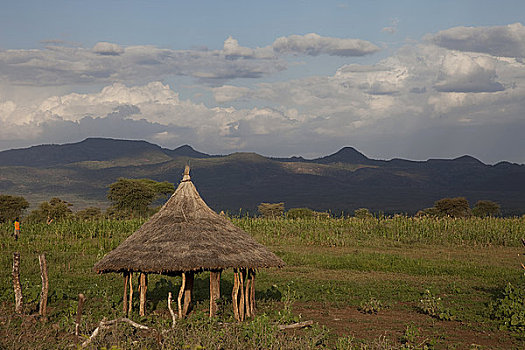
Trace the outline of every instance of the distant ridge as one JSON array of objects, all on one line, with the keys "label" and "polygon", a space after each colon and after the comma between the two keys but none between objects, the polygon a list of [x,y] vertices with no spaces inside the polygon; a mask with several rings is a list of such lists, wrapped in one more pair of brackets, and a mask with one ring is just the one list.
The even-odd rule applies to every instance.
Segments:
[{"label": "distant ridge", "polygon": [[145,141],[124,140],[101,138],[89,138],[80,142],[60,145],[43,145],[0,152],[0,190],[2,194],[22,195],[35,206],[42,201],[57,196],[73,203],[75,211],[92,204],[103,207],[108,205],[106,197],[108,186],[120,177],[133,178],[149,178],[159,181],[177,182],[186,164],[191,163],[192,176],[206,202],[215,209],[239,213],[239,207],[254,213],[261,202],[284,202],[286,208],[307,207],[316,210],[329,210],[335,213],[352,213],[355,209],[365,207],[374,212],[395,213],[414,213],[423,208],[431,207],[436,200],[446,197],[465,196],[473,206],[477,200],[491,200],[499,202],[505,215],[522,215],[525,211],[525,166],[502,161],[495,165],[487,165],[468,155],[452,159],[430,159],[426,161],[415,161],[399,159],[383,160],[371,159],[352,147],[345,147],[330,155],[314,159],[307,159],[297,156],[286,158],[270,158],[254,153],[240,152],[227,155],[211,155],[197,151],[187,144],[171,150]]}]

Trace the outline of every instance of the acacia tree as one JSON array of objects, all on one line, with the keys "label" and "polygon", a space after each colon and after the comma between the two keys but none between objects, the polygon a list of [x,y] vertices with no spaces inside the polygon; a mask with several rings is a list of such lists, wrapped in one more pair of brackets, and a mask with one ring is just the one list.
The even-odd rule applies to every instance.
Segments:
[{"label": "acacia tree", "polygon": [[174,185],[168,182],[159,182],[149,179],[136,179],[120,178],[115,182],[110,185],[107,197],[112,203],[112,207],[110,211],[123,212],[133,215],[143,216],[148,213],[149,206],[157,199],[161,198],[174,192]]},{"label": "acacia tree", "polygon": [[48,224],[53,221],[57,221],[65,219],[72,215],[72,210],[69,208],[73,205],[57,197],[53,197],[48,203],[47,201],[40,204],[38,209],[32,211],[28,217],[28,221],[39,222],[47,222]]},{"label": "acacia tree", "polygon": [[480,217],[495,216],[499,215],[501,213],[500,210],[500,206],[498,203],[488,200],[479,200],[475,205],[473,209],[472,210],[473,215]]},{"label": "acacia tree", "polygon": [[7,222],[11,221],[18,217],[21,217],[25,209],[29,208],[29,204],[25,198],[20,196],[0,195],[0,223]]},{"label": "acacia tree", "polygon": [[258,210],[264,218],[274,218],[283,216],[284,210],[285,210],[283,201],[279,203],[262,203],[258,206]]},{"label": "acacia tree", "polygon": [[434,203],[434,207],[439,215],[443,216],[460,217],[467,217],[471,215],[470,207],[468,201],[465,197],[456,197],[454,198],[444,198],[439,200]]}]

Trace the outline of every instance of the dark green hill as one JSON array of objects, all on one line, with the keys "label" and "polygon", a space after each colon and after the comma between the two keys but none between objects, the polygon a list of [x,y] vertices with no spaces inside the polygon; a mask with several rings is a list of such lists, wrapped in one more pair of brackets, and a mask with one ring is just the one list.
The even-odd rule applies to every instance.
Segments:
[{"label": "dark green hill", "polygon": [[330,210],[335,213],[352,212],[357,208],[366,207],[376,212],[397,213],[414,213],[420,209],[432,206],[435,201],[444,197],[466,196],[472,206],[477,200],[486,199],[498,202],[505,214],[521,214],[525,212],[525,166],[504,162],[489,166],[470,156],[453,159],[434,159],[426,161],[412,161],[397,159],[387,161],[370,159],[353,148],[347,147],[332,155],[308,161],[300,157],[286,158],[268,158],[252,153],[236,153],[224,156],[212,156],[193,150],[189,145],[169,150],[144,141],[101,139],[88,139],[74,144],[37,146],[29,148],[0,152],[0,193],[22,195],[33,204],[57,196],[72,202],[77,210],[88,205],[105,206],[108,186],[120,177],[137,178],[149,178],[159,181],[179,182],[185,165],[189,161],[192,168],[192,178],[204,199],[215,209],[238,212],[239,208],[252,211],[262,202],[285,202],[285,207],[307,207],[318,210]]}]

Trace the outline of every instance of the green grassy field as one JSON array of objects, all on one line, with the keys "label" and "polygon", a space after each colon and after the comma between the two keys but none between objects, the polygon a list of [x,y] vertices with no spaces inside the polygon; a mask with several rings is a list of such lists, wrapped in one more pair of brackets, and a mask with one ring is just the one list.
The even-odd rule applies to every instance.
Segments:
[{"label": "green grassy field", "polygon": [[[208,274],[198,274],[195,284],[196,307],[188,319],[179,321],[173,329],[166,303],[167,292],[178,293],[181,278],[156,275],[149,276],[147,317],[139,317],[136,311],[130,318],[151,328],[155,331],[138,331],[124,323],[106,330],[92,342],[92,348],[165,348],[211,349],[282,348],[295,349],[318,348],[359,349],[422,348],[450,349],[487,348],[516,349],[525,347],[518,325],[510,330],[500,330],[501,321],[491,318],[490,304],[502,296],[508,283],[523,289],[525,281],[518,254],[525,251],[520,238],[525,235],[525,218],[447,219],[396,217],[390,218],[360,219],[353,218],[296,220],[249,218],[232,218],[233,222],[281,257],[288,264],[284,269],[259,270],[256,282],[257,317],[240,324],[234,323],[231,308],[232,271],[226,271],[222,274],[220,313],[216,319],[210,320],[205,316],[208,306]],[[89,336],[103,318],[112,319],[121,316],[122,276],[114,274],[98,275],[92,272],[93,264],[141,226],[142,220],[127,221],[60,222],[49,225],[23,225],[21,239],[15,242],[9,225],[0,226],[1,241],[0,312],[0,349],[66,348],[75,343],[74,328],[78,294],[83,293],[87,299],[80,329],[82,334]],[[48,301],[49,315],[46,323],[36,317],[41,286],[38,256],[41,252],[46,254],[49,269],[50,289]],[[23,316],[15,314],[11,273],[13,252],[21,253],[21,276],[25,307]],[[310,319],[316,321],[313,327],[295,331],[277,331],[276,325]]]}]

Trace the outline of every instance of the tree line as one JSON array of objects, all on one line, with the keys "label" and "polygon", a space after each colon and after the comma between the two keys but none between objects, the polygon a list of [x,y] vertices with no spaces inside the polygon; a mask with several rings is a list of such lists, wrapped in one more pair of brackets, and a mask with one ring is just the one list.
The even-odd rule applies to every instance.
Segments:
[{"label": "tree line", "polygon": [[[165,199],[174,192],[175,188],[173,184],[168,182],[159,182],[149,179],[138,179],[120,178],[109,186],[107,197],[111,204],[105,211],[97,207],[89,207],[74,213],[71,208],[72,204],[57,197],[41,203],[23,219],[28,222],[45,222],[49,224],[54,221],[72,218],[83,220],[89,220],[105,218],[116,219],[125,219],[150,216],[159,209],[153,205]],[[454,217],[458,218],[471,216],[484,217],[501,215],[500,206],[495,202],[488,200],[478,200],[472,209],[466,197],[456,197],[454,198],[444,198],[435,202],[433,207],[420,210],[415,216]],[[326,212],[320,212],[307,208],[293,208],[286,210],[283,202],[278,203],[260,203],[258,209],[260,216],[267,218],[287,217],[291,219],[306,218],[325,218],[331,215]],[[9,222],[21,217],[30,206],[27,200],[23,196],[0,195],[0,222]],[[354,211],[354,216],[360,218],[366,218],[374,216],[367,208],[359,208]]]}]

